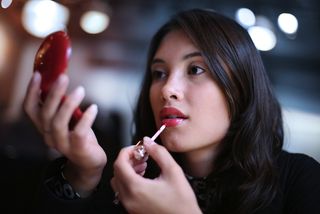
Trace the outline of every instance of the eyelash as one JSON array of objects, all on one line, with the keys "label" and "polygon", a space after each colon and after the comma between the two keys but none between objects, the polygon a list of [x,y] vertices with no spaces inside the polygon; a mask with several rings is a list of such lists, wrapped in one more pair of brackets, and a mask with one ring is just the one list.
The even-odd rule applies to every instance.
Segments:
[{"label": "eyelash", "polygon": [[[205,72],[207,71],[203,68],[199,66],[192,65],[188,68],[187,73],[189,75],[200,75]],[[157,80],[165,78],[167,76],[167,72],[166,71],[158,70],[153,70],[151,74],[152,80]]]},{"label": "eyelash", "polygon": [[164,78],[166,76],[166,72],[158,70],[153,70],[151,76],[153,81],[154,80],[158,80]]},{"label": "eyelash", "polygon": [[[191,65],[189,69],[188,70],[188,74],[193,75],[199,75],[205,72],[205,68],[204,70],[203,68],[199,66]],[[195,73],[194,70],[194,69],[196,69]],[[197,71],[201,70],[200,71],[200,72]]]}]

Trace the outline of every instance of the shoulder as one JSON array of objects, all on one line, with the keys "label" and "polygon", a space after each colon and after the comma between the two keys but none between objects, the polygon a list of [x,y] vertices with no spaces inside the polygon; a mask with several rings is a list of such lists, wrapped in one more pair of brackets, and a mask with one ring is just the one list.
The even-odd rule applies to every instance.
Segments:
[{"label": "shoulder", "polygon": [[320,187],[320,164],[316,160],[311,157],[304,154],[293,153],[285,152],[287,151],[282,151],[279,156],[277,162],[279,173],[280,178],[283,186],[289,187],[288,186],[292,187],[297,185],[303,187],[307,187],[310,183]]},{"label": "shoulder", "polygon": [[309,175],[313,175],[312,177],[318,176],[319,178],[320,174],[320,164],[316,160],[309,156],[304,154],[295,153],[291,153],[284,151],[282,151],[279,156],[277,162],[280,172],[280,176],[288,176],[293,177],[300,176],[304,177]]},{"label": "shoulder", "polygon": [[315,210],[320,210],[320,164],[314,159],[304,154],[291,153],[284,151],[279,155],[277,162],[279,170],[280,181],[280,185],[281,191],[283,195],[285,203],[285,208],[287,211],[287,213],[315,213]]}]

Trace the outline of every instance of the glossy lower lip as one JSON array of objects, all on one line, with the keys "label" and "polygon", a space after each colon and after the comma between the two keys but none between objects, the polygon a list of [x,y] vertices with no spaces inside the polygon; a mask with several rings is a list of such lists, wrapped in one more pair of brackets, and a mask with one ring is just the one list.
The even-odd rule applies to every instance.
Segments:
[{"label": "glossy lower lip", "polygon": [[166,125],[168,127],[174,127],[180,125],[185,119],[180,118],[177,118],[173,119],[165,119],[161,120],[161,123]]}]

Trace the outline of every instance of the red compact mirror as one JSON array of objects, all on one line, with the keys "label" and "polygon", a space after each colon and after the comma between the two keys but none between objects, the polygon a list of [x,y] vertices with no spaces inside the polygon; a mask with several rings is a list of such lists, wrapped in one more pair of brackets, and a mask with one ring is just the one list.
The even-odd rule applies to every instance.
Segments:
[{"label": "red compact mirror", "polygon": [[[45,100],[52,85],[62,73],[66,72],[68,62],[72,52],[70,39],[66,32],[62,31],[57,31],[47,36],[42,43],[39,48],[35,56],[34,65],[34,72],[37,71],[41,74],[42,78],[41,85],[41,99],[43,103]],[[73,128],[82,115],[82,111],[78,107],[73,114],[70,124],[70,128]],[[62,102],[65,98],[63,96]]]}]

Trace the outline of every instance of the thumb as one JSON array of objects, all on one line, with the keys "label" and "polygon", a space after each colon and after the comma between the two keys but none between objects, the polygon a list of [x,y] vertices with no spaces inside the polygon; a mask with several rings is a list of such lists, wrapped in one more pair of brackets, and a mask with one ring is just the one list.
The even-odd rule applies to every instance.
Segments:
[{"label": "thumb", "polygon": [[161,170],[161,174],[165,176],[167,175],[168,176],[172,175],[177,172],[181,171],[181,173],[183,173],[181,168],[176,162],[166,148],[161,145],[157,144],[148,137],[144,137],[143,139],[144,143],[143,144],[145,147],[146,151],[153,160],[157,163]]}]

